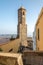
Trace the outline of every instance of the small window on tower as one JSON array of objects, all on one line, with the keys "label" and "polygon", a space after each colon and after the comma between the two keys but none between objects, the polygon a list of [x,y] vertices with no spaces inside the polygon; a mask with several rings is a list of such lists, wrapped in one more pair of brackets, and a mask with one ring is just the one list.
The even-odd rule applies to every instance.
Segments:
[{"label": "small window on tower", "polygon": [[24,11],[23,14],[24,15],[25,15]]}]

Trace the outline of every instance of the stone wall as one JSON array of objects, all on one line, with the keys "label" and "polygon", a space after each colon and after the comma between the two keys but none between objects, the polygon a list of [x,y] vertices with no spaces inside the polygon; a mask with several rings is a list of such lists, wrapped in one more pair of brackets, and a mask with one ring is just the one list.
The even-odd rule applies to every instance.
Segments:
[{"label": "stone wall", "polygon": [[18,35],[21,41],[21,46],[28,46],[27,41],[27,30],[26,17],[26,9],[24,7],[20,7],[18,10]]},{"label": "stone wall", "polygon": [[22,59],[22,55],[21,54],[17,54],[11,53],[13,54],[9,53],[0,53],[0,65],[23,65]]},{"label": "stone wall", "polygon": [[[38,52],[40,51],[26,51],[22,54],[24,55],[17,53],[0,53],[0,65],[43,65],[43,52],[42,51]],[[23,59],[23,60],[22,61],[22,59]]]},{"label": "stone wall", "polygon": [[26,24],[24,25],[20,24],[20,33],[21,45],[24,46],[28,46],[27,41],[27,25]]},{"label": "stone wall", "polygon": [[17,53],[20,45],[20,39],[16,39],[11,41],[10,41],[6,43],[0,44],[0,49],[2,49],[2,51],[0,51],[1,52],[10,52]]},{"label": "stone wall", "polygon": [[43,65],[43,52],[38,52],[34,51],[36,52],[32,51],[27,51],[23,53],[23,59],[24,65]]}]

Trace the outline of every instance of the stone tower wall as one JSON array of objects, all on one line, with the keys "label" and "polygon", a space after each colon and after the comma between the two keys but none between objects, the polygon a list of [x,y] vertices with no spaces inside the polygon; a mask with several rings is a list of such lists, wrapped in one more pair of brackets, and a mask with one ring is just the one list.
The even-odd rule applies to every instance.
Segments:
[{"label": "stone tower wall", "polygon": [[18,35],[21,41],[21,45],[23,46],[27,46],[27,31],[26,18],[26,10],[25,9],[21,7],[18,11]]}]

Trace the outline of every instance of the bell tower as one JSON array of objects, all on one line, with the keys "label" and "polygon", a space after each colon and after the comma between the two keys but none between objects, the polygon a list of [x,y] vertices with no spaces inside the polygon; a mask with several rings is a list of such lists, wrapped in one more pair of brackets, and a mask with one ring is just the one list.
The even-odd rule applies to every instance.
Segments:
[{"label": "bell tower", "polygon": [[18,9],[18,37],[19,37],[21,41],[21,45],[23,46],[27,46],[27,30],[26,17],[26,9],[23,7],[22,7]]}]

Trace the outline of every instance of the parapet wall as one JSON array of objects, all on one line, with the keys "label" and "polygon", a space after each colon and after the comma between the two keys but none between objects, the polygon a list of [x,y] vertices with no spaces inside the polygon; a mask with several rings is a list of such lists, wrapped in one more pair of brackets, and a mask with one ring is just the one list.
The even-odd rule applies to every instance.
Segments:
[{"label": "parapet wall", "polygon": [[15,53],[0,53],[0,65],[43,65],[43,50],[42,52],[40,51],[41,52],[37,51],[27,51],[23,52],[23,54]]},{"label": "parapet wall", "polygon": [[12,53],[0,53],[0,65],[23,65],[22,59],[22,55],[21,54],[17,54],[16,52],[16,54]]},{"label": "parapet wall", "polygon": [[33,51],[27,51],[23,53],[23,59],[24,65],[43,65],[43,52],[39,51],[41,52],[37,51],[39,52]]},{"label": "parapet wall", "polygon": [[[17,53],[20,45],[20,39],[16,39],[11,41],[10,41],[6,43],[0,44],[0,48],[2,49],[2,52],[9,52],[9,51],[13,53]],[[10,51],[11,50],[13,51]]]}]

